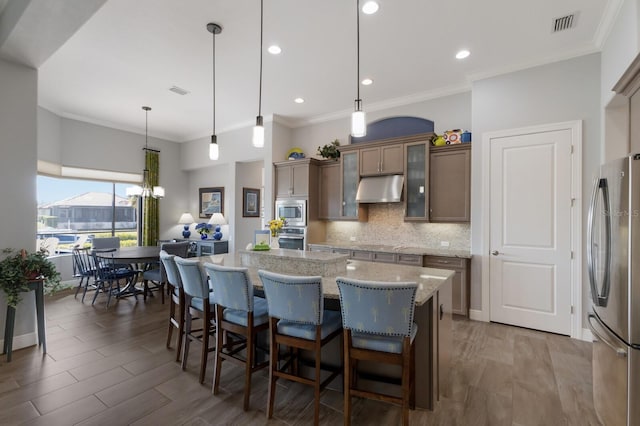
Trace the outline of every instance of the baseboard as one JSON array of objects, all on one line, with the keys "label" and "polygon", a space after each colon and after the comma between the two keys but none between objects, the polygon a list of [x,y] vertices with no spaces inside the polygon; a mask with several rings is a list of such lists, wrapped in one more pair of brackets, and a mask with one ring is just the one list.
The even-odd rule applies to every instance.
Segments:
[{"label": "baseboard", "polygon": [[589,329],[585,328],[582,329],[582,334],[580,340],[586,341],[589,342],[593,342],[594,340],[592,333]]},{"label": "baseboard", "polygon": [[[37,332],[33,332],[22,335],[13,337],[12,351],[35,345],[37,344]],[[0,340],[0,345],[4,348],[4,339]]]},{"label": "baseboard", "polygon": [[469,317],[471,320],[480,321],[485,321],[484,318],[483,311],[481,310],[469,309]]}]

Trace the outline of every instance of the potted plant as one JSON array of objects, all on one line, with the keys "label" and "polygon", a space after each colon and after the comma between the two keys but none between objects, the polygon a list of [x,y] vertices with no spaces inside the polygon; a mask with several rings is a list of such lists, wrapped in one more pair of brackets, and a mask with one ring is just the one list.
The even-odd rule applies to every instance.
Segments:
[{"label": "potted plant", "polygon": [[335,139],[334,141],[329,144],[327,144],[322,147],[318,147],[318,154],[322,156],[323,158],[328,159],[336,159],[340,157],[340,152],[337,147],[340,146],[339,140]]},{"label": "potted plant", "polygon": [[15,308],[21,299],[21,293],[30,290],[28,286],[29,281],[43,279],[46,291],[56,292],[60,287],[60,275],[55,266],[47,257],[48,253],[44,250],[33,252],[27,252],[25,249],[19,250],[8,248],[2,251],[5,256],[0,262],[0,287],[6,294],[8,305]]}]

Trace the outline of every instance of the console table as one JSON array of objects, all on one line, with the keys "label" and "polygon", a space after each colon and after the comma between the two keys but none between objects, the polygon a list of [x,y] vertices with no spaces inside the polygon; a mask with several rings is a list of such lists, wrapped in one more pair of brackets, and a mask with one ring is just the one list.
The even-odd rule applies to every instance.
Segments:
[{"label": "console table", "polygon": [[[45,324],[44,301],[44,280],[28,281],[29,290],[35,291],[35,297],[37,320],[38,346],[42,345],[44,354],[46,354],[46,333]],[[12,348],[15,319],[15,308],[11,306],[7,306],[5,327],[3,351],[2,354],[7,354],[7,362],[10,362],[12,357]]]}]

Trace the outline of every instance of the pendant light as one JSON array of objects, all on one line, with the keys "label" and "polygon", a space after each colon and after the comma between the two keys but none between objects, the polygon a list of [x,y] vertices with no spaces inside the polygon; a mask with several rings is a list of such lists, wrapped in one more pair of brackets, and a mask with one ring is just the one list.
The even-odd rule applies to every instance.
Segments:
[{"label": "pendant light", "polygon": [[127,196],[139,196],[144,198],[148,197],[159,198],[163,198],[165,195],[165,189],[160,186],[151,187],[149,180],[149,171],[146,165],[146,153],[149,151],[156,151],[148,148],[148,113],[152,108],[144,105],[142,108],[145,112],[145,148],[143,149],[145,152],[145,167],[143,171],[142,186],[135,186],[127,188],[126,191]]},{"label": "pendant light", "polygon": [[359,0],[356,0],[357,12],[357,81],[357,97],[355,100],[355,106],[353,114],[352,112],[351,125],[351,136],[356,137],[362,137],[366,135],[366,117],[365,113],[362,109],[362,101],[360,97],[360,17]]},{"label": "pendant light", "polygon": [[258,115],[256,118],[256,124],[253,129],[253,135],[252,142],[254,147],[259,148],[264,147],[264,133],[263,118],[261,114],[262,81],[263,57],[263,0],[261,0],[260,3],[260,72],[259,87],[259,102]]},{"label": "pendant light", "polygon": [[212,160],[218,160],[219,156],[219,147],[217,141],[217,137],[215,133],[215,36],[223,31],[220,25],[213,23],[208,23],[206,27],[209,32],[212,33],[213,38],[212,61],[212,72],[213,94],[213,104],[212,127],[212,131],[211,140],[209,148],[209,158]]}]

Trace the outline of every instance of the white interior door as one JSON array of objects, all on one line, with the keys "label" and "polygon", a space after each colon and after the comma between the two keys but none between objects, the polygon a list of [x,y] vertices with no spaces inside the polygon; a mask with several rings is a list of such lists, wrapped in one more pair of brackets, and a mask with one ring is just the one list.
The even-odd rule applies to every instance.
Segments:
[{"label": "white interior door", "polygon": [[492,138],[490,142],[490,300],[490,320],[498,322],[569,335],[571,328],[571,129],[563,129]]}]

